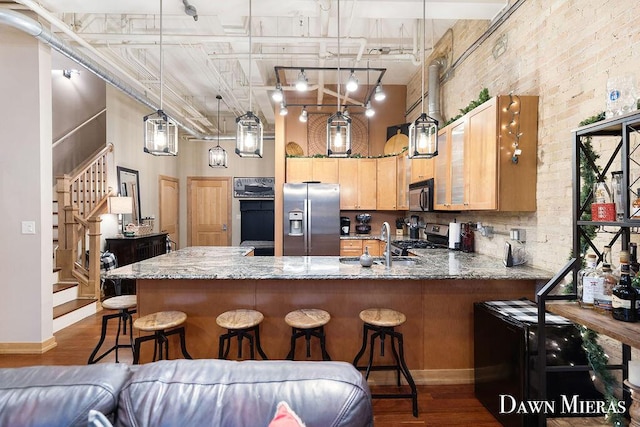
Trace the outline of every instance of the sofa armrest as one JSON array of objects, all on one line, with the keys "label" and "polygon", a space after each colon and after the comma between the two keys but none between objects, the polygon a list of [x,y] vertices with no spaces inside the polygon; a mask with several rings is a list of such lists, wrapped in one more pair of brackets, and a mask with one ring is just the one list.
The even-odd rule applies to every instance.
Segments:
[{"label": "sofa armrest", "polygon": [[308,427],[351,426],[371,426],[373,418],[370,391],[361,373],[350,364],[342,362],[261,361],[192,360],[171,360],[152,363],[140,366],[123,389],[119,399],[118,424],[124,426],[218,426],[222,427],[267,426],[274,416],[278,402],[285,401]]},{"label": "sofa armrest", "polygon": [[20,368],[0,369],[0,426],[86,426],[89,410],[94,409],[108,415],[115,411],[119,392],[131,374],[128,366],[119,364],[101,364],[85,366],[40,366]]}]

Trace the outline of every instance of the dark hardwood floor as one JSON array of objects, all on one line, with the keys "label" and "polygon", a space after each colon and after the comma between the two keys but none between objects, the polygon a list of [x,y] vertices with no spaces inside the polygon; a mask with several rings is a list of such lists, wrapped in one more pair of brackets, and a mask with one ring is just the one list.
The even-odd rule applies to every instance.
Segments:
[{"label": "dark hardwood floor", "polygon": [[[419,406],[419,418],[414,418],[411,413],[411,399],[402,399],[374,400],[375,426],[380,427],[388,427],[409,425],[413,426],[486,427],[497,427],[501,426],[485,408],[475,399],[472,385],[449,385],[445,386],[418,386]],[[55,334],[57,347],[42,355],[0,355],[0,367],[16,367],[36,365],[85,365],[100,336],[102,313],[98,313],[62,330]],[[127,348],[120,351],[120,362],[131,363],[132,357]],[[113,353],[104,359],[104,361],[114,361]],[[108,336],[105,345],[112,343],[113,336]]]}]

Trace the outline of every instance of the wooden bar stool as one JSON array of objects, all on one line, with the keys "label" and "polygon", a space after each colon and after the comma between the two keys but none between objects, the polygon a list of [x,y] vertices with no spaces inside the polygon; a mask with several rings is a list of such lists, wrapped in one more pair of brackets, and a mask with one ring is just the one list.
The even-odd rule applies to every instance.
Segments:
[{"label": "wooden bar stool", "polygon": [[178,311],[163,311],[150,314],[139,318],[134,321],[133,326],[141,331],[154,332],[154,334],[135,338],[133,365],[139,362],[141,343],[150,340],[154,340],[154,352],[153,361],[156,361],[156,356],[158,356],[158,360],[168,359],[169,355],[168,340],[168,336],[178,334],[180,339],[181,350],[184,357],[188,359],[193,359],[186,350],[185,335],[185,330],[183,325],[188,317],[185,313]]},{"label": "wooden bar stool", "polygon": [[231,339],[236,337],[238,342],[238,359],[242,359],[242,344],[243,338],[248,338],[250,345],[250,358],[255,360],[254,349],[254,338],[255,340],[255,347],[263,360],[269,360],[261,347],[259,335],[259,326],[264,318],[263,314],[259,311],[248,309],[238,309],[224,312],[216,318],[217,325],[223,328],[227,329],[227,333],[221,335],[219,339],[219,353],[218,357],[221,359],[226,359],[230,350],[231,343]]},{"label": "wooden bar stool", "polygon": [[[406,317],[403,313],[391,309],[381,308],[372,308],[361,311],[359,315],[360,319],[364,322],[362,347],[354,359],[353,364],[358,370],[366,370],[365,378],[368,379],[371,370],[392,370],[397,372],[397,386],[401,385],[400,375],[404,376],[411,390],[411,393],[377,394],[372,393],[372,398],[411,398],[413,405],[413,416],[418,417],[417,389],[414,381],[404,359],[403,342],[403,337],[402,333],[395,331],[395,327],[402,325],[406,321]],[[383,365],[373,366],[375,338],[380,340],[380,356],[384,356],[385,342],[386,335],[391,338],[391,350],[395,361],[395,365]],[[370,342],[370,351],[369,360],[367,366],[358,366],[358,362],[366,350],[369,333],[371,331]],[[396,342],[398,348],[396,351]]]},{"label": "wooden bar stool", "polygon": [[[88,360],[88,364],[93,364],[97,362],[113,351],[115,351],[115,362],[119,363],[118,348],[130,348],[133,353],[132,318],[132,314],[136,313],[135,307],[137,306],[136,295],[125,295],[123,296],[118,296],[106,299],[102,303],[102,308],[110,310],[118,310],[117,313],[103,315],[102,322],[101,336],[98,343],[91,354]],[[97,357],[96,356],[105,340],[108,326],[108,320],[118,318],[118,323],[115,340],[115,345],[105,351],[104,353]],[[122,329],[122,335],[127,335],[127,322],[129,325],[129,344],[119,344]]]},{"label": "wooden bar stool", "polygon": [[286,359],[293,360],[295,356],[295,344],[297,339],[304,336],[306,341],[306,357],[310,358],[310,341],[312,336],[319,338],[321,351],[323,360],[330,361],[331,359],[325,347],[325,338],[324,327],[330,320],[330,314],[326,311],[319,309],[300,309],[288,313],[285,317],[285,322],[292,328],[291,347]]}]

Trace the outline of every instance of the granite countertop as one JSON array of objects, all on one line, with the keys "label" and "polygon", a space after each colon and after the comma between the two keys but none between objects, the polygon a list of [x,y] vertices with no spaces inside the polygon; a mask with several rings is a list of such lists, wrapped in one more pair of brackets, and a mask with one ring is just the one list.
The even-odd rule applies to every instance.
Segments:
[{"label": "granite countertop", "polygon": [[[155,279],[307,279],[332,279],[429,280],[448,279],[549,280],[554,273],[526,266],[506,268],[500,259],[473,253],[456,252],[445,249],[414,250],[416,264],[408,266],[397,263],[389,269],[382,265],[374,265],[369,268],[362,267],[358,262],[358,258],[350,258],[351,264],[339,262],[341,258],[348,257],[325,256],[245,257],[254,248],[248,247],[189,247],[109,271],[104,274],[104,278]],[[382,257],[373,257],[378,261]],[[410,257],[399,257],[405,259]]]}]

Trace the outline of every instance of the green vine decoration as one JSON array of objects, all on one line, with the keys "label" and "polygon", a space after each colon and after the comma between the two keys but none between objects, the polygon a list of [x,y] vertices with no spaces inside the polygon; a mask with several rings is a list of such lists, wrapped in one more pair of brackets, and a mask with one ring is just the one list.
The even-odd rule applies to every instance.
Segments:
[{"label": "green vine decoration", "polygon": [[[617,407],[618,401],[614,394],[615,386],[616,381],[610,370],[607,369],[608,357],[601,346],[597,342],[598,334],[592,330],[583,326],[579,326],[583,342],[583,348],[586,353],[589,365],[594,372],[595,377],[602,383],[604,389],[603,393],[606,407],[609,408]],[[612,412],[608,412],[605,418],[608,423],[615,427],[620,427],[625,425],[623,414]]]},{"label": "green vine decoration", "polygon": [[444,127],[448,125],[461,117],[472,110],[486,102],[491,99],[489,92],[487,88],[483,88],[479,94],[478,99],[472,101],[465,107],[459,110],[460,114],[450,119],[444,123],[441,127]]}]

